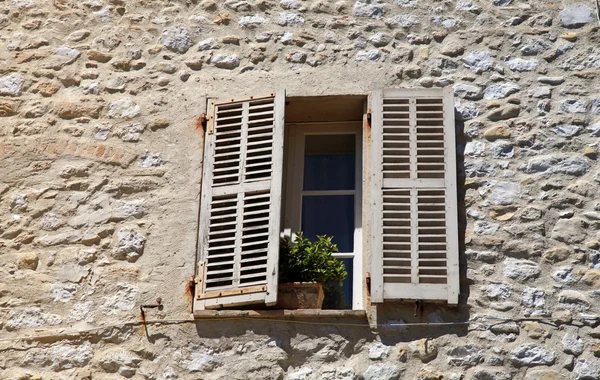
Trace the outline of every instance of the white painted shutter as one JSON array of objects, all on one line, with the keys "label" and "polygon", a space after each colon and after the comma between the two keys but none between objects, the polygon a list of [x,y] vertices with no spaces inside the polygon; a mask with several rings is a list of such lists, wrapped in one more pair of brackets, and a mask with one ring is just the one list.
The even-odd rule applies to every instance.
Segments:
[{"label": "white painted shutter", "polygon": [[377,303],[386,300],[444,300],[451,304],[458,304],[459,287],[457,191],[453,94],[451,88],[435,90],[406,90],[392,89],[373,92],[372,101],[372,256],[371,289],[372,301]]},{"label": "white painted shutter", "polygon": [[275,304],[277,299],[277,269],[278,265],[283,161],[285,92],[278,91],[267,96],[214,102],[210,104],[210,112],[206,135],[199,232],[199,269],[197,278],[195,310],[199,310],[256,303]]}]

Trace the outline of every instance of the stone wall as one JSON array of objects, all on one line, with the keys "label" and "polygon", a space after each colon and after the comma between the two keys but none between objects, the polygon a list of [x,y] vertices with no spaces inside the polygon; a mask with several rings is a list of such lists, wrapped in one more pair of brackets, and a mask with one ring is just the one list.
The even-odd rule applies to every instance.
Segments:
[{"label": "stone wall", "polygon": [[[600,219],[598,145],[600,134],[600,33],[592,1],[508,0],[460,1],[406,0],[247,0],[0,0],[0,379],[267,379],[600,379]],[[195,120],[206,110],[206,97],[241,96],[285,87],[289,95],[364,94],[381,87],[446,87],[454,87],[460,157],[464,240],[461,304],[457,309],[428,303],[415,317],[412,305],[392,305],[381,311],[372,327],[362,318],[191,321],[188,280],[194,273],[203,132]],[[154,303],[160,296],[164,309],[148,309],[146,330],[139,322],[139,305]]]}]

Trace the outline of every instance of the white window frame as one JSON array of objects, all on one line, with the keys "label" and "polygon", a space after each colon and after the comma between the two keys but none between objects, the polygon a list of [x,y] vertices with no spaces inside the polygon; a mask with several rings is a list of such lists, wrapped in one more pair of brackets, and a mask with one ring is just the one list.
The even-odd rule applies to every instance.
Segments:
[{"label": "white window frame", "polygon": [[[354,252],[342,252],[334,254],[335,257],[353,259],[352,310],[364,310],[363,291],[363,265],[364,259],[363,255],[362,236],[362,206],[363,146],[362,122],[351,122],[321,123],[317,122],[305,123],[286,123],[286,132],[288,140],[287,151],[283,153],[287,156],[287,169],[286,173],[284,235],[296,238],[291,235],[301,229],[302,195],[354,195]],[[304,166],[305,140],[304,136],[309,135],[337,135],[355,134],[355,190],[302,191],[304,176]]]}]

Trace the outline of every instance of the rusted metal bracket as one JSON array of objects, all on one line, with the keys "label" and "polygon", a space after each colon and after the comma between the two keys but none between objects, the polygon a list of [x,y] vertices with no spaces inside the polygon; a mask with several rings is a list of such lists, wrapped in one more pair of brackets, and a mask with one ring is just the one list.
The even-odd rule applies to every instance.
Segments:
[{"label": "rusted metal bracket", "polygon": [[414,315],[415,317],[419,314],[423,315],[423,302],[420,300],[416,300],[415,303]]}]

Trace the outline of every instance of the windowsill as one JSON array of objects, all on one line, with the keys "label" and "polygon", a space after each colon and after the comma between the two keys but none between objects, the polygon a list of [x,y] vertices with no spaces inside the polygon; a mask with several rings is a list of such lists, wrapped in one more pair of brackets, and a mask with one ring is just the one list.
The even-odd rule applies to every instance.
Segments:
[{"label": "windowsill", "polygon": [[365,310],[331,310],[309,309],[298,309],[296,310],[203,310],[194,312],[194,319],[217,319],[240,318],[273,319],[328,318],[366,318],[366,314]]}]

